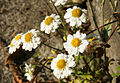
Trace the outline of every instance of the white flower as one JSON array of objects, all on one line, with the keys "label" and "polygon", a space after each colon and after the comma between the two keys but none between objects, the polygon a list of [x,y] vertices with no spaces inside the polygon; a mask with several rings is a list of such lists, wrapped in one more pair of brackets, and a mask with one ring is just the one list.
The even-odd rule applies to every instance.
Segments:
[{"label": "white flower", "polygon": [[53,0],[51,1],[55,2],[55,6],[64,5],[65,5],[68,0]]},{"label": "white flower", "polygon": [[33,29],[29,31],[22,36],[22,40],[23,46],[21,47],[27,51],[28,50],[29,51],[33,51],[31,50],[37,48],[41,41],[40,42],[40,37],[37,36],[39,32],[38,30]]},{"label": "white flower", "polygon": [[22,33],[18,34],[14,37],[16,38],[13,38],[13,39],[8,47],[9,47],[9,53],[11,54],[17,50],[15,49],[19,49],[22,42],[21,41]]},{"label": "white flower", "polygon": [[56,30],[59,26],[59,24],[61,24],[60,20],[60,16],[55,14],[51,14],[50,16],[46,16],[45,20],[42,21],[40,30],[42,31],[46,31],[44,32],[48,34],[51,32],[55,32],[55,28]]},{"label": "white flower", "polygon": [[25,76],[27,77],[27,81],[28,79],[30,82],[33,77],[34,68],[30,65],[32,64],[27,65],[26,63],[25,65],[25,73],[26,71]]},{"label": "white flower", "polygon": [[74,26],[78,27],[83,23],[81,22],[85,23],[87,21],[87,17],[86,13],[87,15],[87,10],[79,8],[80,7],[75,6],[72,8],[67,9],[67,12],[65,14],[64,18],[65,18],[67,23],[70,23],[70,26]]},{"label": "white flower", "polygon": [[57,57],[52,60],[51,65],[51,69],[53,69],[53,73],[58,79],[62,79],[70,75],[71,75],[72,71],[73,72],[71,68],[69,67],[75,67],[75,63],[74,58],[72,55],[58,54]]},{"label": "white flower", "polygon": [[68,51],[69,54],[73,55],[78,56],[79,52],[82,53],[83,53],[89,43],[88,40],[84,39],[86,38],[86,34],[81,33],[78,31],[77,30],[76,34],[72,35],[68,35],[67,38],[67,42],[64,43],[64,47],[66,51]]}]

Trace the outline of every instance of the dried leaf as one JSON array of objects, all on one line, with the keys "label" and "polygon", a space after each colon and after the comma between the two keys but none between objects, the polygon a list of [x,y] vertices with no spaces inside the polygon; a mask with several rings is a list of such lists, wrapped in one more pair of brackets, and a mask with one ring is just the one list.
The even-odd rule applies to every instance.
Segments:
[{"label": "dried leaf", "polygon": [[9,54],[6,59],[5,61],[5,65],[9,67],[13,74],[13,82],[16,83],[28,83],[28,82],[24,77],[24,72],[21,71],[19,67],[22,63],[23,65],[23,62],[27,60],[27,59],[31,57],[32,56],[27,55],[27,53],[23,50],[22,49],[22,48],[18,49],[17,48],[16,52],[12,53],[14,54]]}]

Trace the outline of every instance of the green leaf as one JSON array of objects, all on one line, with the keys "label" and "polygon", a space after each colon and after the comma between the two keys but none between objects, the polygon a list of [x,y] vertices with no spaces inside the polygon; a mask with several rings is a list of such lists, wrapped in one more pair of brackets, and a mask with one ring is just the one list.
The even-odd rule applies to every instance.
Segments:
[{"label": "green leaf", "polygon": [[19,67],[22,72],[25,73],[25,72],[22,68],[22,66],[25,64],[21,64]]},{"label": "green leaf", "polygon": [[77,74],[83,74],[83,72],[81,71],[77,71]]},{"label": "green leaf", "polygon": [[81,60],[84,56],[82,55],[80,56]]},{"label": "green leaf", "polygon": [[75,57],[77,66],[79,63],[80,55],[76,56]]},{"label": "green leaf", "polygon": [[88,79],[89,80],[93,78],[93,76],[91,75],[80,75],[78,76],[84,79]]},{"label": "green leaf", "polygon": [[117,70],[120,70],[120,66],[119,67],[118,65]]},{"label": "green leaf", "polygon": [[100,69],[94,72],[97,74],[101,73],[99,72],[103,70],[103,68]]},{"label": "green leaf", "polygon": [[83,80],[81,80],[78,78],[74,80],[74,83],[83,83]]},{"label": "green leaf", "polygon": [[117,75],[114,73],[112,73],[112,77],[115,78]]}]

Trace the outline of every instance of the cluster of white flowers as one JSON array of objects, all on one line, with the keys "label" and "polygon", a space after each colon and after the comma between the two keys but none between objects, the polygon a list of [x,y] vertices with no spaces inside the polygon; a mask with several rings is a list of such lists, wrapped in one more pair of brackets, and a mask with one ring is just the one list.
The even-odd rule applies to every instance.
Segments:
[{"label": "cluster of white flowers", "polygon": [[[73,73],[72,67],[75,67],[75,61],[73,55],[78,56],[80,52],[81,53],[83,53],[84,52],[86,48],[89,43],[88,39],[86,38],[86,34],[80,33],[80,31],[77,31],[76,34],[71,35],[70,33],[67,37],[67,41],[63,44],[65,49],[68,53],[70,55],[62,54],[58,54],[56,58],[52,60],[51,65],[51,69],[55,70],[53,72],[53,73],[58,79],[62,79],[70,75],[71,75],[72,71]],[[65,19],[67,23],[70,23],[70,26],[73,26],[71,27],[75,26],[76,28],[82,25],[82,23],[86,23],[87,21],[87,10],[79,8],[80,7],[75,6],[72,8],[67,9],[67,11],[64,16]],[[55,2],[55,6],[63,5],[65,4],[67,0],[66,1],[62,0],[61,1],[59,0],[52,0]],[[61,2],[63,1],[64,3]]]},{"label": "cluster of white flowers", "polygon": [[[73,72],[72,68],[75,67],[75,60],[73,56],[73,55],[78,56],[79,54],[84,52],[86,48],[89,43],[88,39],[86,38],[86,34],[80,33],[80,31],[77,31],[76,34],[71,35],[70,33],[67,37],[67,40],[63,45],[65,49],[68,53],[70,55],[62,54],[58,54],[57,57],[52,60],[51,65],[51,69],[53,70],[53,74],[59,79],[62,79],[69,76]],[[26,51],[32,51],[32,49],[36,49],[41,42],[39,37],[38,36],[39,31],[34,29],[33,29],[23,34],[19,34],[13,39],[8,47],[9,47],[9,53],[11,54],[17,50],[15,49],[19,49],[21,45],[23,50],[24,49]],[[65,14],[64,17],[67,23],[70,23],[70,26],[73,26],[78,27],[82,25],[82,23],[86,23],[87,21],[87,10],[83,9],[79,8],[81,7],[74,6],[73,8],[69,8],[67,9]],[[40,29],[41,31],[45,31],[45,33],[50,34],[51,32],[55,32],[55,30],[59,27],[60,23],[61,25],[60,16],[55,14],[51,14],[50,16],[46,16],[45,18],[46,19],[42,21],[40,27],[41,27]],[[34,69],[32,68],[31,64],[29,65],[25,64],[25,72],[26,70],[25,76],[27,76],[27,80],[29,80],[30,81],[33,77],[33,73]],[[52,0],[55,4],[55,6],[63,5],[68,1],[66,0]]]},{"label": "cluster of white flowers", "polygon": [[16,51],[16,50],[20,48],[21,45],[23,49],[27,51],[28,49],[28,51],[32,51],[32,49],[38,48],[36,47],[40,44],[41,40],[40,42],[40,37],[39,37],[36,35],[40,32],[37,30],[33,29],[24,34],[21,33],[15,36],[15,38],[13,38],[13,39],[8,47],[9,47],[9,53],[11,54]]},{"label": "cluster of white flowers", "polygon": [[[74,6],[73,8],[69,8],[65,11],[67,11],[64,16],[65,19],[67,23],[70,23],[70,26],[80,27],[82,24],[82,23],[86,23],[87,21],[87,10],[83,9],[79,8],[81,7]],[[46,16],[45,18],[46,19],[42,21],[40,26],[41,28],[40,29],[41,31],[45,31],[45,33],[50,34],[50,32],[56,32],[54,31],[58,28],[61,23],[60,18],[60,16],[55,14],[51,14],[50,16]],[[56,0],[54,1],[58,1],[60,0]]]},{"label": "cluster of white flowers", "polygon": [[70,75],[72,75],[70,74],[74,71],[70,68],[75,67],[75,61],[73,55],[78,56],[80,52],[81,53],[82,53],[84,52],[86,48],[89,43],[89,42],[86,38],[86,34],[81,33],[78,31],[77,30],[76,34],[70,35],[68,35],[67,40],[68,41],[63,44],[65,49],[69,54],[70,55],[62,54],[58,54],[56,58],[52,60],[51,65],[51,69],[55,70],[53,72],[53,73],[58,79],[62,79]]},{"label": "cluster of white flowers", "polygon": [[31,81],[33,77],[34,68],[30,65],[32,64],[27,65],[26,63],[25,66],[25,73],[26,71],[25,75],[27,78],[27,80]]}]

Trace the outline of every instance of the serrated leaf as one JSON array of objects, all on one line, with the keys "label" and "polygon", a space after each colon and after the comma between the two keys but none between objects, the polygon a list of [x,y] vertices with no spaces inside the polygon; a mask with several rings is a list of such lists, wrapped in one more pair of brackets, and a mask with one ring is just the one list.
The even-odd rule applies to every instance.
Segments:
[{"label": "serrated leaf", "polygon": [[[112,29],[112,24],[108,24],[110,25],[105,26],[105,28],[107,31],[108,36],[110,36]],[[106,21],[106,24],[110,22],[112,22],[112,20],[108,21]]]},{"label": "serrated leaf", "polygon": [[84,80],[80,80],[79,78],[77,79],[76,80],[75,78],[74,83],[82,83],[83,81]]},{"label": "serrated leaf", "polygon": [[89,80],[93,78],[93,76],[91,75],[80,75],[78,76],[84,79],[88,79]]}]

